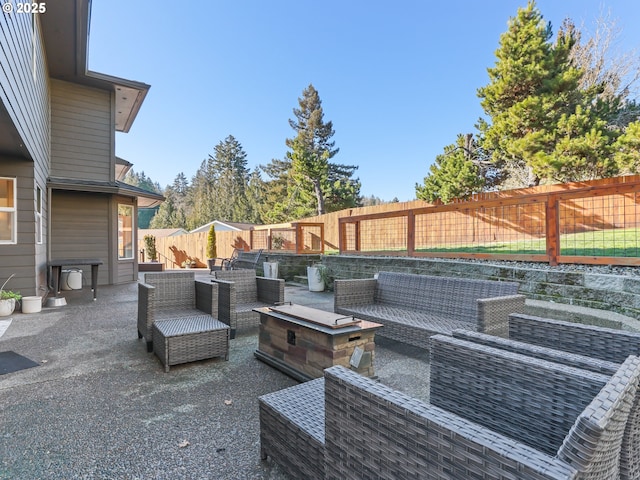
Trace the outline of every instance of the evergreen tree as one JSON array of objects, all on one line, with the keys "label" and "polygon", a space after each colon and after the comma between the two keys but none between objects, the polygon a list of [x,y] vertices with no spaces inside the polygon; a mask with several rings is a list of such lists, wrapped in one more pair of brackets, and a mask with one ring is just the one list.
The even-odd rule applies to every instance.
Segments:
[{"label": "evergreen tree", "polygon": [[[286,175],[292,175],[288,186],[286,206],[280,204],[288,214],[295,218],[311,215],[309,205],[315,205],[315,214],[321,214],[339,208],[345,203],[356,205],[358,201],[360,185],[359,181],[350,177],[358,167],[335,164],[329,161],[340,151],[331,139],[335,132],[331,121],[325,122],[322,104],[317,90],[310,84],[298,100],[299,108],[294,108],[295,119],[290,119],[289,124],[296,133],[295,137],[286,140],[286,145],[292,150],[287,153],[287,159],[290,163],[290,170]],[[331,206],[327,206],[327,198],[331,198]]]},{"label": "evergreen tree", "polygon": [[624,173],[637,173],[640,169],[640,120],[629,124],[624,132],[616,141],[613,147],[614,155],[614,159],[619,169]]},{"label": "evergreen tree", "polygon": [[557,124],[561,117],[572,115],[576,107],[583,99],[577,86],[582,73],[570,63],[570,52],[575,40],[569,31],[559,36],[554,46],[550,41],[552,34],[551,24],[544,21],[534,2],[530,1],[526,8],[518,9],[517,15],[509,21],[508,30],[500,38],[500,46],[496,53],[497,61],[494,67],[488,69],[490,84],[477,90],[485,113],[490,117],[492,123],[481,123],[484,150],[492,152],[493,161],[506,163],[507,168],[523,168],[529,171],[529,185],[539,184],[540,177],[548,175],[535,160],[540,158],[540,153],[551,154],[555,147]]},{"label": "evergreen tree", "polygon": [[127,172],[124,179],[124,183],[138,187],[146,190],[151,192],[160,193],[162,192],[160,185],[145,175],[144,171],[137,173],[132,169]]},{"label": "evergreen tree", "polygon": [[296,198],[295,194],[291,198],[289,194],[291,188],[293,188],[293,181],[290,173],[291,167],[291,162],[287,160],[272,159],[270,163],[266,165],[261,165],[260,169],[271,179],[264,182],[264,190],[262,203],[260,209],[261,218],[264,222],[271,223],[280,223],[295,218],[288,214],[291,200]]},{"label": "evergreen tree", "polygon": [[445,147],[444,153],[436,157],[436,162],[430,166],[430,174],[425,178],[422,186],[416,185],[416,198],[431,202],[439,200],[447,204],[454,199],[466,199],[474,193],[482,190],[485,185],[486,177],[480,174],[480,166],[473,161],[474,151],[474,146],[470,135],[465,136],[459,135],[456,144]]},{"label": "evergreen tree", "polygon": [[[529,179],[526,185],[536,185],[541,180],[548,182],[565,182],[595,179],[619,174],[618,163],[614,158],[612,146],[630,120],[637,117],[637,109],[619,89],[619,77],[614,74],[608,75],[583,57],[578,61],[576,52],[585,51],[580,45],[578,32],[567,21],[558,34],[555,43],[551,43],[551,25],[544,22],[534,2],[530,1],[526,9],[519,9],[516,18],[510,21],[508,31],[501,36],[495,68],[488,69],[491,83],[477,91],[485,111],[490,116],[491,122],[480,122],[484,149],[492,153],[494,161],[503,162],[510,171],[527,170]],[[584,81],[586,73],[590,81]]]},{"label": "evergreen tree", "polygon": [[245,220],[246,222],[259,224],[262,223],[262,207],[266,191],[265,184],[260,174],[260,170],[256,168],[250,174],[246,190],[247,212]]},{"label": "evergreen tree", "polygon": [[151,219],[150,228],[181,228],[188,229],[186,218],[187,204],[189,188],[186,178],[183,173],[179,173],[176,177],[172,185],[166,187],[163,193],[166,199],[160,206],[155,216]]},{"label": "evergreen tree", "polygon": [[246,222],[249,215],[249,207],[246,192],[249,180],[246,155],[241,144],[230,134],[225,140],[219,142],[214,148],[214,154],[203,161],[192,181],[189,198],[189,205],[190,209],[187,223],[191,229],[215,220]]}]

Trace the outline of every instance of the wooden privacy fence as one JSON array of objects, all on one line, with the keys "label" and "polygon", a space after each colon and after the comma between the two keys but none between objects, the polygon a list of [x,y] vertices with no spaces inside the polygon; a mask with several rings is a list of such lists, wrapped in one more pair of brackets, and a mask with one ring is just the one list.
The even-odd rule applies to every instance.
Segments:
[{"label": "wooden privacy fence", "polygon": [[[298,222],[289,224],[282,224],[274,226],[261,226],[251,230],[241,231],[216,231],[217,258],[230,258],[235,248],[246,250],[257,250],[261,249],[267,252],[288,252],[300,254],[324,254],[324,224],[316,222]],[[181,268],[184,263],[193,264],[199,268],[207,267],[207,250],[208,232],[198,232],[172,236],[156,238],[156,248],[160,262],[165,264],[167,269]],[[138,251],[144,250],[143,238],[138,238]]]},{"label": "wooden privacy fence", "polygon": [[497,194],[487,199],[364,215],[341,217],[338,221],[340,253],[398,255],[418,257],[475,258],[547,262],[551,264],[570,263],[640,265],[640,229],[640,176],[615,179],[597,182],[589,182],[590,186],[562,185],[545,192],[508,197]]}]

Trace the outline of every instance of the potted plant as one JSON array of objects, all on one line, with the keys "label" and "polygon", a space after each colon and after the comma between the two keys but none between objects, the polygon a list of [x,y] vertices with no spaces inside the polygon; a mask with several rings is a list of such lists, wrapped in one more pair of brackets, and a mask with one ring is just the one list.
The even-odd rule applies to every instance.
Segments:
[{"label": "potted plant", "polygon": [[3,284],[0,288],[0,316],[7,316],[12,314],[15,310],[16,302],[19,302],[22,297],[19,292],[15,292],[6,290],[3,289],[9,281],[15,274],[12,274]]},{"label": "potted plant", "polygon": [[157,256],[156,241],[155,236],[149,234],[144,236],[144,241],[147,255],[151,262],[157,262]]}]

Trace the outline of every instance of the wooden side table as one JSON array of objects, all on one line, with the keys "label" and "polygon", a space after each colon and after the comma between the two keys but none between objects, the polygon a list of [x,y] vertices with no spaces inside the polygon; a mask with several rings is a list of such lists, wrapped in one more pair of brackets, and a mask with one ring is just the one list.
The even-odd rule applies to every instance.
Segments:
[{"label": "wooden side table", "polygon": [[229,339],[229,326],[208,315],[196,315],[186,317],[157,321],[153,325],[153,350],[165,368],[165,372],[169,371],[171,365],[179,364],[217,357],[223,357],[228,361]]}]

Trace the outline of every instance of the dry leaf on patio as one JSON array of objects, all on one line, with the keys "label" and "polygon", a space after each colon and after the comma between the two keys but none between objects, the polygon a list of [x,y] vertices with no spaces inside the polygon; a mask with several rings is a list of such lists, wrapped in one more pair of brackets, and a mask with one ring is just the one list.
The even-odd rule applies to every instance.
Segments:
[{"label": "dry leaf on patio", "polygon": [[185,448],[190,445],[190,442],[187,440],[182,440],[178,445],[179,448]]},{"label": "dry leaf on patio", "polygon": [[225,405],[231,405],[233,403],[232,400],[226,400],[224,401]]}]

